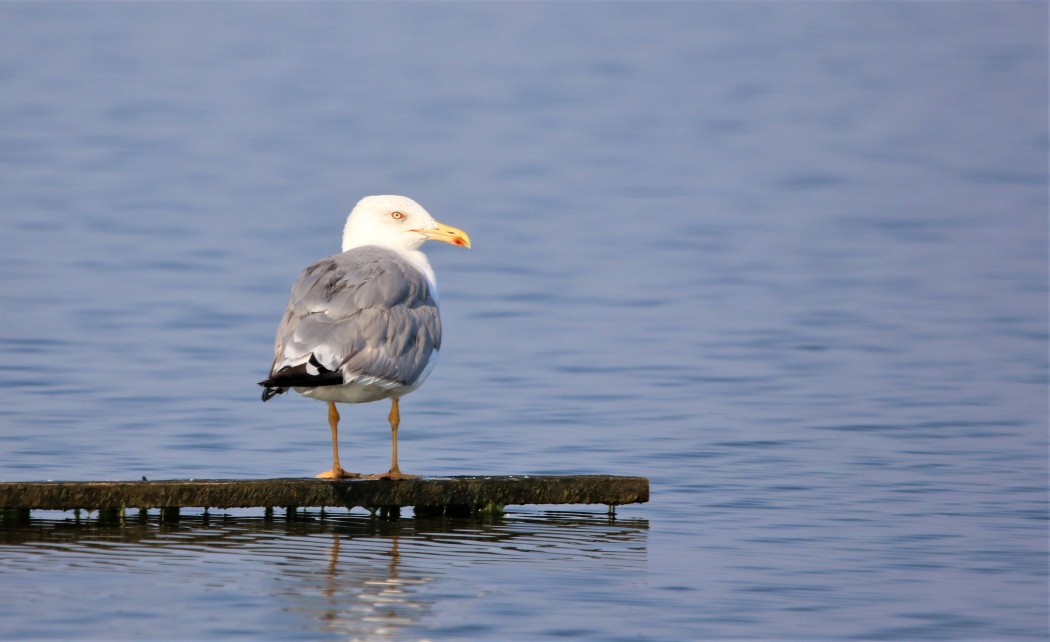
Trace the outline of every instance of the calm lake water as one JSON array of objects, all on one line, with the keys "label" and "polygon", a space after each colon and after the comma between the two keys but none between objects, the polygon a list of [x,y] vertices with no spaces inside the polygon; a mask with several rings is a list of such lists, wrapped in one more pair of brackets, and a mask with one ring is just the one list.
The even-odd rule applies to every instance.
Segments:
[{"label": "calm lake water", "polygon": [[[442,288],[445,337],[440,361],[427,384],[402,402],[401,466],[423,475],[624,473],[651,478],[652,500],[607,517],[601,507],[517,507],[497,520],[377,522],[359,511],[313,512],[297,523],[251,511],[190,515],[177,525],[159,525],[156,515],[117,528],[68,513],[35,513],[30,524],[0,529],[0,637],[12,639],[694,640],[707,638],[1044,639],[1048,636],[1047,255],[1047,4],[1039,2],[931,3],[390,4],[340,3],[73,4],[2,2],[0,26],[0,480],[307,477],[329,466],[324,405],[295,396],[258,402],[279,316],[298,270],[338,249],[345,213],[364,194],[401,192],[418,200],[440,220],[469,231],[476,249],[429,248]],[[347,407],[341,437],[344,465],[377,473],[389,463],[386,406]]]}]

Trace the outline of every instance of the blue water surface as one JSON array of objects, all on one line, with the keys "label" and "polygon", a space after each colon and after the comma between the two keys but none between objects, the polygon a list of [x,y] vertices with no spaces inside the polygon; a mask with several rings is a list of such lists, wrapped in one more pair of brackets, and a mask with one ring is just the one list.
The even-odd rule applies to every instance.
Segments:
[{"label": "blue water surface", "polygon": [[[653,499],[608,518],[600,507],[515,507],[501,520],[379,523],[360,511],[314,514],[294,524],[248,512],[188,516],[175,526],[131,519],[123,528],[55,512],[0,529],[0,638],[47,639],[689,640],[702,639],[1046,639],[1048,632],[1047,261],[1047,4],[1007,3],[0,3],[0,481],[300,477],[328,468],[329,436],[323,404],[293,396],[259,403],[277,323],[298,270],[338,249],[343,219],[358,197],[378,193],[404,193],[472,237],[475,249],[427,248],[441,284],[445,334],[439,363],[425,386],[403,400],[399,453],[404,470],[428,475],[605,473],[649,476]],[[368,472],[385,471],[390,450],[383,403],[345,408],[341,434],[344,465]]]}]

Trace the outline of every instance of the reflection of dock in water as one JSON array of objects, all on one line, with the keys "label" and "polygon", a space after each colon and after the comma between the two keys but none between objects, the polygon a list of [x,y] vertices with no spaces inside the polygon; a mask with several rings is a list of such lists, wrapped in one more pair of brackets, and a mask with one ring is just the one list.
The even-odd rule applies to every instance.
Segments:
[{"label": "reflection of dock in water", "polygon": [[[90,572],[117,572],[121,577],[150,579],[158,568],[178,568],[182,572],[181,587],[221,608],[225,601],[235,604],[256,599],[276,601],[284,615],[273,633],[276,637],[295,637],[295,631],[319,631],[348,640],[405,639],[435,624],[449,635],[431,635],[435,639],[456,638],[457,615],[434,606],[449,599],[472,600],[476,591],[493,591],[492,571],[502,565],[503,572],[515,576],[527,569],[572,567],[602,576],[643,576],[646,570],[648,521],[639,519],[617,519],[585,512],[525,513],[473,518],[422,518],[385,521],[364,515],[305,512],[297,520],[192,514],[173,524],[154,519],[128,519],[124,525],[95,521],[34,519],[0,528],[0,563],[8,573],[33,572],[52,567]],[[148,610],[149,603],[134,606]]]}]

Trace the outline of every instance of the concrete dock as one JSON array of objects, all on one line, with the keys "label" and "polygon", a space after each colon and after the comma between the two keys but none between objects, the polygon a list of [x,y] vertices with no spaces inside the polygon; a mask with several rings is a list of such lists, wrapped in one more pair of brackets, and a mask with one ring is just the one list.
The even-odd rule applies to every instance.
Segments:
[{"label": "concrete dock", "polygon": [[100,515],[110,515],[128,509],[161,509],[162,518],[177,519],[180,508],[213,508],[278,507],[292,511],[308,507],[361,507],[395,516],[401,507],[414,506],[416,515],[468,515],[480,511],[501,512],[506,505],[544,504],[605,504],[613,511],[616,506],[649,501],[649,482],[647,478],[600,475],[543,476],[521,475],[517,476],[462,476],[395,481],[383,480],[326,480],[306,478],[246,480],[83,481],[0,482],[0,508],[5,519],[28,518],[30,510],[98,510]]}]

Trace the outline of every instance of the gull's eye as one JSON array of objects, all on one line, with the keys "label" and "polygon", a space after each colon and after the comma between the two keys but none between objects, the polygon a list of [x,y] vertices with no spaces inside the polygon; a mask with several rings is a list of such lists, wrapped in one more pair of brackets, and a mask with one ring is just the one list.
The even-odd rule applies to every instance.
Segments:
[{"label": "gull's eye", "polygon": [[396,220],[401,220],[405,218],[405,214],[399,211],[395,211],[391,212],[391,217]]}]

